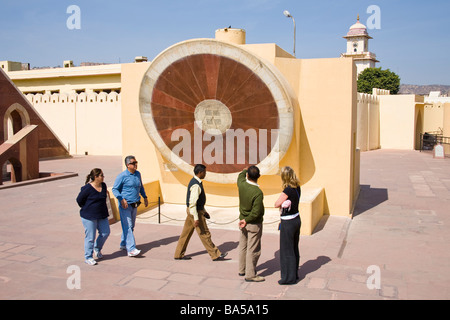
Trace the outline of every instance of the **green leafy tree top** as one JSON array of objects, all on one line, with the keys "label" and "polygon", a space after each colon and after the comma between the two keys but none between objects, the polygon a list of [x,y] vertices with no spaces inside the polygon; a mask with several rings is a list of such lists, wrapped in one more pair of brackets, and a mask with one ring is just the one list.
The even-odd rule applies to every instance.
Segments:
[{"label": "green leafy tree top", "polygon": [[360,73],[358,77],[357,84],[358,92],[365,93],[372,93],[372,89],[375,88],[390,90],[390,94],[398,94],[400,87],[400,77],[396,74],[388,69],[384,70],[380,68],[368,68],[364,70]]}]

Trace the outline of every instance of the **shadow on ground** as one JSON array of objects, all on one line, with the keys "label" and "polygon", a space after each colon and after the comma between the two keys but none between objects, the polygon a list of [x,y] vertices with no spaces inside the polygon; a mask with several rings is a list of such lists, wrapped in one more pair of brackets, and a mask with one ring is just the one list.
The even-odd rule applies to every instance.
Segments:
[{"label": "shadow on ground", "polygon": [[361,185],[360,191],[354,210],[353,214],[353,218],[378,205],[388,200],[388,189],[382,188],[371,188],[370,185]]}]

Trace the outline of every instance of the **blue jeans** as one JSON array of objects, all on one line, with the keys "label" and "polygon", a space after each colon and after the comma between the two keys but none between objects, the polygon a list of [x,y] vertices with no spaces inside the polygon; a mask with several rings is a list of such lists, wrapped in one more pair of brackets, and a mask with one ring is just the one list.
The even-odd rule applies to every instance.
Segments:
[{"label": "blue jeans", "polygon": [[[104,244],[110,233],[110,228],[108,218],[102,219],[88,220],[90,219],[81,218],[85,231],[84,249],[85,253],[85,259],[93,258],[93,250],[97,251],[97,252],[101,250]],[[98,236],[95,241],[96,234],[96,230],[98,230]]]},{"label": "blue jeans", "polygon": [[133,234],[137,213],[137,209],[130,206],[126,209],[119,205],[119,210],[122,229],[122,233],[120,247],[126,247],[127,251],[129,252],[133,251],[136,247],[135,239]]}]

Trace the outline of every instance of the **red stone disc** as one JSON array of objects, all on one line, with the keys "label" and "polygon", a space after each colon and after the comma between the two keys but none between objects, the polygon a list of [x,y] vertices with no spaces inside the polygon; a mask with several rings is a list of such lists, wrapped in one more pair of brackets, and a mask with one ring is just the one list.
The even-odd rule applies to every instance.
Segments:
[{"label": "red stone disc", "polygon": [[[269,163],[260,167],[263,171],[276,164],[274,159],[266,159],[269,155],[279,158],[286,150],[280,151],[280,129],[287,127],[289,142],[292,131],[292,109],[283,87],[274,74],[256,57],[237,47],[214,40],[198,40],[185,42],[170,48],[161,54],[152,62],[142,82],[140,95],[141,113],[147,132],[165,158],[190,174],[195,164],[200,163],[206,164],[208,172],[207,179],[218,182],[233,182],[237,173],[252,164],[259,165],[265,160]],[[291,116],[280,119],[280,111]]]}]

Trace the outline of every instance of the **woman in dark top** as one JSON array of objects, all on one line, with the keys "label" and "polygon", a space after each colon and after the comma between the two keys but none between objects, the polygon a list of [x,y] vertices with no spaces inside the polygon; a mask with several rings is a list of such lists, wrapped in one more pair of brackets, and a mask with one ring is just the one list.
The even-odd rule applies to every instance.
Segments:
[{"label": "woman in dark top", "polygon": [[[86,178],[85,184],[82,188],[76,200],[79,206],[81,207],[80,212],[81,219],[85,230],[84,248],[85,252],[85,262],[90,265],[94,265],[97,263],[93,257],[94,250],[98,259],[102,258],[101,250],[110,233],[110,230],[108,218],[108,210],[106,202],[108,194],[107,185],[103,182],[104,178],[102,170],[95,167]],[[98,230],[98,236],[95,240],[96,234],[96,230]]]},{"label": "woman in dark top", "polygon": [[299,252],[299,242],[301,222],[299,212],[300,193],[301,195],[300,183],[293,169],[286,166],[281,169],[281,175],[283,191],[275,204],[275,207],[280,208],[281,213],[280,234],[280,253],[281,279],[277,282],[280,284],[293,284],[297,283],[299,279],[298,275],[299,261],[300,257]]}]

